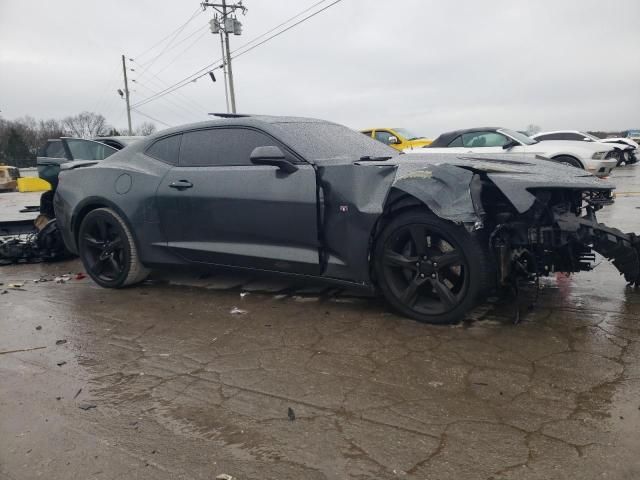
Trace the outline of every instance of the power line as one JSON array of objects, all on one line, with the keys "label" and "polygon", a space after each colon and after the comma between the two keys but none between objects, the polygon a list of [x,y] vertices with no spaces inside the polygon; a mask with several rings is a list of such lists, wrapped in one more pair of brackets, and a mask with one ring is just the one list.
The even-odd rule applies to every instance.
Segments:
[{"label": "power line", "polygon": [[178,31],[182,30],[188,23],[190,23],[197,14],[202,11],[199,6],[191,15],[187,21],[176,29],[174,30],[157,42],[143,52],[133,57],[134,58],[139,58],[145,55],[159,45]]},{"label": "power line", "polygon": [[[133,105],[135,107],[143,105],[194,82],[208,74],[212,69],[223,68],[219,64],[222,60],[222,58],[208,65],[154,95],[148,97]],[[335,0],[329,4],[280,31],[234,56],[231,58],[236,58],[264,44],[274,38],[297,26],[342,1],[343,0]],[[257,38],[265,37],[266,32],[234,50],[234,53],[255,42]],[[301,12],[290,18],[281,24],[285,24],[298,17],[303,13]],[[307,11],[322,2],[318,2],[305,10]]]},{"label": "power line", "polygon": [[[331,7],[342,1],[343,0],[336,0],[317,11],[282,30],[260,42],[254,45],[238,54],[233,56],[232,58],[237,58],[260,46],[282,34],[290,30],[300,24],[308,20]],[[236,51],[240,50],[240,49],[244,47],[239,47]]]},{"label": "power line", "polygon": [[183,26],[179,28],[177,32],[172,37],[169,41],[157,55],[150,61],[146,63],[143,70],[141,74],[148,70],[157,60],[161,56],[164,54],[175,40],[186,27],[190,21],[202,12],[195,12],[192,16]]},{"label": "power line", "polygon": [[137,109],[132,107],[132,110],[141,115],[151,120],[159,123],[167,127],[172,127],[172,125],[167,124],[167,123],[153,117],[144,113]]}]

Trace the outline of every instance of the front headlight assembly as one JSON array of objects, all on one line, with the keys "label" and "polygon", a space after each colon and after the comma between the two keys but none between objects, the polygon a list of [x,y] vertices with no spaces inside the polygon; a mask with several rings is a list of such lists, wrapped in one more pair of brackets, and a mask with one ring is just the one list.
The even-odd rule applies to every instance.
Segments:
[{"label": "front headlight assembly", "polygon": [[592,159],[596,160],[600,160],[605,158],[608,152],[597,152],[592,155]]}]

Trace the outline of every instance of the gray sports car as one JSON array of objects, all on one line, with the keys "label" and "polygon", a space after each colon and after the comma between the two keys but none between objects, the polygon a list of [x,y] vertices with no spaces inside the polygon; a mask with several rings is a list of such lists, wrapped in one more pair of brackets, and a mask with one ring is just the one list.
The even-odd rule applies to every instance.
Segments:
[{"label": "gray sports car", "polygon": [[405,155],[341,125],[315,119],[237,115],[219,119],[166,130],[138,142],[100,162],[72,162],[63,166],[54,202],[57,219],[68,249],[79,254],[89,275],[102,287],[122,287],[142,281],[153,266],[177,264],[202,267],[227,266],[322,278],[333,282],[380,291],[395,309],[413,319],[435,323],[457,322],[488,291],[512,285],[521,277],[531,279],[557,271],[572,272],[590,269],[595,250],[611,260],[630,284],[640,283],[639,238],[596,223],[595,211],[613,202],[612,185],[578,169],[532,157],[429,155]]}]

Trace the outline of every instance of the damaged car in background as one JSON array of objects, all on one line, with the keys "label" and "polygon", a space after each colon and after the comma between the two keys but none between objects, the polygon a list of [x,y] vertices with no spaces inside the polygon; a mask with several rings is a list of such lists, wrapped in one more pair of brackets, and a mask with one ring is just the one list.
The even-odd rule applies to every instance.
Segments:
[{"label": "damaged car in background", "polygon": [[431,144],[421,149],[405,150],[405,153],[415,154],[424,153],[491,154],[505,154],[514,156],[531,155],[539,155],[556,162],[583,169],[599,177],[607,177],[617,165],[617,150],[614,145],[609,144],[556,140],[540,142],[519,132],[504,128],[492,127],[477,127],[468,129],[452,131],[442,134]]},{"label": "damaged car in background", "polygon": [[[0,221],[0,265],[19,263],[62,260],[70,255],[65,248],[57,224],[53,207],[53,198],[57,185],[61,165],[78,160],[89,160],[94,161],[103,160],[125,146],[124,141],[119,148],[97,141],[71,137],[48,139],[38,152],[37,163],[38,175],[51,186],[51,190],[46,191],[41,195],[39,205],[26,207],[22,212],[26,213],[33,212],[38,214],[35,220],[26,220]],[[127,143],[131,143],[140,137],[125,137]]]},{"label": "damaged car in background", "polygon": [[188,265],[194,268],[234,267],[289,274],[299,278],[319,278],[342,285],[379,291],[398,312],[422,322],[445,323],[457,321],[488,293],[555,272],[575,272],[591,269],[597,252],[612,261],[630,285],[640,283],[640,242],[637,236],[597,223],[596,212],[613,202],[613,186],[581,170],[552,162],[497,154],[478,158],[467,155],[404,155],[345,126],[313,119],[240,115],[227,115],[220,119],[170,129],[154,135],[99,162],[72,162],[63,166],[54,202],[56,216],[67,248],[80,256],[88,274],[102,287],[121,288],[142,281],[155,266]]}]

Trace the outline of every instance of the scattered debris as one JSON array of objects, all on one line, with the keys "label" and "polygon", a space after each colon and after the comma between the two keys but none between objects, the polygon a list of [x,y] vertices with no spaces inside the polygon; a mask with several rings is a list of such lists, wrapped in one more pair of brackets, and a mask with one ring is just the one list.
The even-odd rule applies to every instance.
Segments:
[{"label": "scattered debris", "polygon": [[75,280],[81,280],[86,278],[86,275],[84,273],[80,272],[75,275]]},{"label": "scattered debris", "polygon": [[244,310],[237,307],[233,307],[230,311],[231,314],[240,315],[246,314],[248,310]]},{"label": "scattered debris", "polygon": [[42,330],[42,326],[40,325],[39,325],[34,328],[39,331],[40,330]]},{"label": "scattered debris", "polygon": [[82,403],[78,404],[78,408],[87,411],[91,409],[93,409],[97,407],[97,405],[87,402],[80,402]]},{"label": "scattered debris", "polygon": [[168,357],[171,355],[168,353],[162,353],[158,355],[161,357]]},{"label": "scattered debris", "polygon": [[60,339],[62,340],[58,340],[54,343],[56,343],[56,345],[60,345],[68,343],[66,339]]},{"label": "scattered debris", "polygon": [[8,290],[3,290],[0,294],[8,294],[9,293]]},{"label": "scattered debris", "polygon": [[54,278],[55,283],[59,283],[60,284],[68,282],[71,278],[70,275],[66,274],[65,275],[59,276]]},{"label": "scattered debris", "polygon": [[443,386],[444,384],[443,382],[435,381],[430,381],[432,382],[428,382],[428,385],[432,387],[437,388]]},{"label": "scattered debris", "polygon": [[62,397],[60,396],[56,396],[56,400],[58,401],[62,399]]},{"label": "scattered debris", "polygon": [[232,476],[228,474],[222,473],[224,474],[220,474],[215,477],[216,480],[234,480],[236,479]]},{"label": "scattered debris", "polygon": [[483,386],[487,386],[490,384],[483,382],[473,382],[473,385]]},{"label": "scattered debris", "polygon": [[82,391],[82,388],[80,388],[76,393],[73,398],[75,399],[79,396]]},{"label": "scattered debris", "polygon": [[295,421],[296,418],[294,410],[290,407],[288,407],[288,412],[287,412],[289,420],[291,421]]},{"label": "scattered debris", "polygon": [[66,364],[68,362],[64,361],[59,361],[61,362],[57,362],[57,366],[61,367],[62,366]]},{"label": "scattered debris", "polygon": [[249,292],[240,292],[240,297],[243,298],[251,293]]}]

